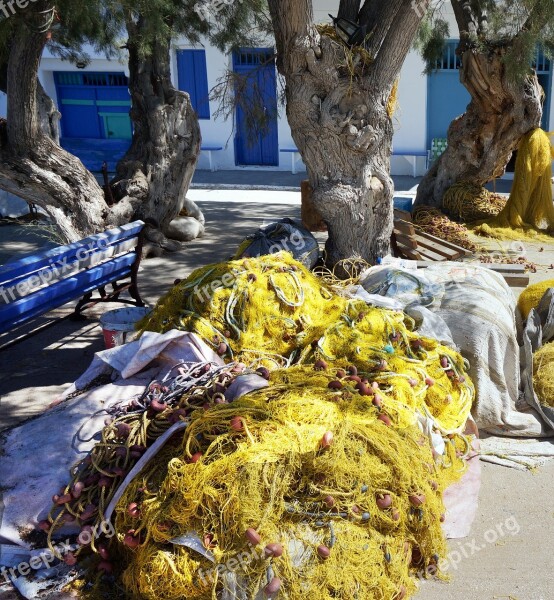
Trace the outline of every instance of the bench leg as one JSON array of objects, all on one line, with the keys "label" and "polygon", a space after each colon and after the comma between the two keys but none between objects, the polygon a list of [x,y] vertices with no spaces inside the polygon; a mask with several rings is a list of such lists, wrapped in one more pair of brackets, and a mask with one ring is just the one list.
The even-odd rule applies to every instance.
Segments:
[{"label": "bench leg", "polygon": [[91,291],[83,296],[79,301],[76,306],[73,313],[71,314],[70,319],[73,321],[82,321],[87,320],[85,316],[81,312],[84,307],[91,301],[93,293]]},{"label": "bench leg", "polygon": [[213,172],[215,171],[213,163],[212,151],[208,151],[208,157],[209,161],[210,171]]}]

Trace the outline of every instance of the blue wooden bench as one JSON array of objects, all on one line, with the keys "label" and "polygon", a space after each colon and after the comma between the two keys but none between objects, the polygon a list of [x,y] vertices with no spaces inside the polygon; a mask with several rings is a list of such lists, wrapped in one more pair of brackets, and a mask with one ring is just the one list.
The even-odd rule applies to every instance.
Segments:
[{"label": "blue wooden bench", "polygon": [[[408,159],[412,167],[412,172],[414,179],[417,175],[417,157],[424,157],[428,158],[428,151],[424,150],[413,150],[393,149],[393,156],[399,156],[404,157]],[[427,163],[426,166],[427,169]]]},{"label": "blue wooden bench", "polygon": [[211,173],[217,171],[217,166],[213,160],[212,153],[223,150],[223,146],[205,145],[201,145],[201,151],[207,153],[208,155],[209,164]]},{"label": "blue wooden bench", "polygon": [[[20,259],[0,267],[0,334],[10,331],[14,328],[74,300],[79,299],[73,313],[67,316],[77,319],[82,318],[81,311],[99,302],[107,301],[144,306],[137,285],[137,276],[142,250],[142,231],[145,224],[141,221],[137,221],[73,243]],[[0,349],[13,345],[25,335],[3,345]],[[55,319],[35,330],[33,334],[56,322]],[[119,296],[127,291],[131,299],[123,299]],[[95,290],[99,295],[93,297]],[[110,284],[112,289],[105,290]]]},{"label": "blue wooden bench", "polygon": [[292,147],[290,148],[282,148],[281,147],[280,152],[287,153],[291,153],[291,170],[292,174],[296,174],[297,173],[296,164],[297,160],[301,158],[301,155],[299,151],[296,147]]}]

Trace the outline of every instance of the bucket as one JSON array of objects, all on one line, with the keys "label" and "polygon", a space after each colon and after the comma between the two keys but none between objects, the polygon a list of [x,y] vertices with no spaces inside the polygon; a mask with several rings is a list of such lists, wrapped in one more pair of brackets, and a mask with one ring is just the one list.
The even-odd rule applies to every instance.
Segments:
[{"label": "bucket", "polygon": [[103,314],[99,319],[103,332],[106,348],[109,349],[119,346],[131,341],[135,338],[135,324],[152,311],[146,307],[127,307],[109,311]]}]

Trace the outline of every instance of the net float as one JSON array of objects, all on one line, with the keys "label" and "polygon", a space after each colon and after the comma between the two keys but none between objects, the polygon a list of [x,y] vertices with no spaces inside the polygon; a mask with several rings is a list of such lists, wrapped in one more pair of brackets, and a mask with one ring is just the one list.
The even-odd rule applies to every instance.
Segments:
[{"label": "net float", "polygon": [[392,499],[390,495],[389,494],[386,494],[378,496],[376,502],[378,507],[383,510],[389,508],[392,504]]},{"label": "net float", "polygon": [[368,385],[364,383],[359,383],[355,386],[361,396],[369,396],[373,395],[373,389]]},{"label": "net float", "polygon": [[256,369],[256,373],[265,379],[268,380],[270,379],[270,370],[265,367],[258,367],[260,368]]},{"label": "net float", "polygon": [[235,431],[239,432],[244,430],[244,426],[243,419],[241,416],[236,416],[231,419],[231,428]]},{"label": "net float", "polygon": [[320,444],[322,448],[328,448],[332,444],[333,438],[334,437],[332,432],[328,431],[327,430],[322,437]]},{"label": "net float", "polygon": [[217,354],[220,356],[222,356],[226,354],[228,350],[228,346],[226,343],[222,342],[220,342],[216,350]]},{"label": "net float", "polygon": [[341,382],[337,380],[335,380],[330,382],[329,381],[328,388],[331,389],[338,390],[342,389],[343,386]]},{"label": "net float", "polygon": [[356,375],[351,375],[346,378],[347,381],[353,381],[359,383],[363,382],[362,381],[360,377]]},{"label": "net float", "polygon": [[314,370],[318,371],[322,371],[327,370],[328,366],[327,362],[322,359],[318,359],[315,363],[314,366]]},{"label": "net float", "polygon": [[382,413],[378,415],[377,419],[383,422],[385,425],[390,427],[392,423],[390,417],[387,415],[383,413]]},{"label": "net float", "polygon": [[136,536],[134,530],[129,530],[125,535],[123,540],[123,544],[132,549],[137,548],[140,544],[140,538],[137,534]]},{"label": "net float", "polygon": [[425,383],[428,387],[432,387],[435,383],[434,379],[430,377],[426,377],[425,379]]},{"label": "net float", "polygon": [[326,545],[319,545],[317,548],[317,553],[319,557],[325,560],[329,558],[331,551]]},{"label": "net float", "polygon": [[399,509],[393,509],[393,510],[391,514],[393,521],[399,521],[400,519],[400,514],[398,510]]},{"label": "net float", "polygon": [[98,482],[98,486],[102,488],[103,487],[110,487],[113,483],[113,478],[106,476],[101,476]]},{"label": "net float", "polygon": [[109,553],[107,548],[105,544],[101,543],[97,545],[97,549],[98,553],[102,559],[107,560],[109,559]]},{"label": "net float", "polygon": [[92,540],[93,536],[93,529],[91,525],[86,525],[82,527],[77,540],[81,545],[85,546],[90,544]]},{"label": "net float", "polygon": [[127,514],[132,517],[134,518],[138,518],[140,516],[141,512],[139,507],[137,503],[133,502],[128,505],[127,510]]},{"label": "net float", "polygon": [[119,423],[114,427],[116,428],[117,436],[122,438],[126,438],[130,435],[131,431],[131,428],[129,424],[125,423]]},{"label": "net float", "polygon": [[[71,502],[74,498],[69,494],[65,494],[57,497],[57,500],[55,500],[56,505],[60,506],[67,503]],[[56,497],[57,496],[53,497],[56,498]]]},{"label": "net float", "polygon": [[336,503],[335,499],[330,495],[329,495],[324,498],[324,502],[327,507],[330,508],[334,507]]},{"label": "net float", "polygon": [[345,378],[346,376],[346,372],[344,369],[341,369],[337,370],[336,376],[340,379]]},{"label": "net float", "polygon": [[424,504],[426,499],[424,494],[413,494],[409,496],[409,500],[412,505],[417,507],[422,505],[423,504]]},{"label": "net float", "polygon": [[347,371],[351,374],[349,375],[355,376],[358,374],[358,370],[356,366],[355,365],[352,365],[348,366]]},{"label": "net float", "polygon": [[278,593],[281,587],[281,580],[277,577],[273,577],[269,583],[264,587],[264,594],[269,597],[271,597]]},{"label": "net float", "polygon": [[272,558],[278,558],[282,556],[284,550],[282,545],[278,543],[271,543],[266,545],[264,552],[266,558],[274,557]]},{"label": "net float", "polygon": [[382,398],[379,394],[375,394],[375,395],[372,402],[374,406],[375,406],[379,408],[382,406],[383,402]]},{"label": "net float", "polygon": [[106,574],[111,574],[113,571],[113,567],[112,563],[106,560],[102,560],[98,565],[98,570],[105,573]]},{"label": "net float", "polygon": [[71,495],[76,499],[80,497],[82,493],[85,488],[85,484],[81,481],[77,481],[72,487],[71,491]]},{"label": "net float", "polygon": [[254,528],[248,528],[245,533],[245,536],[248,541],[254,546],[258,545],[261,541],[261,537],[258,533]]},{"label": "net float", "polygon": [[154,413],[160,413],[166,410],[167,406],[164,402],[161,402],[155,399],[153,399],[150,404],[149,407]]},{"label": "net float", "polygon": [[441,356],[440,363],[442,368],[446,368],[449,366],[449,362],[447,358],[444,355],[442,358]]},{"label": "net float", "polygon": [[38,524],[38,528],[43,531],[47,532],[49,531],[51,527],[51,523],[47,520],[41,520]]},{"label": "net float", "polygon": [[65,564],[69,566],[73,566],[77,563],[77,559],[73,553],[69,552],[64,555],[63,559]]},{"label": "net float", "polygon": [[189,463],[196,463],[201,459],[203,455],[201,452],[196,452],[198,453],[194,453],[188,460]]}]

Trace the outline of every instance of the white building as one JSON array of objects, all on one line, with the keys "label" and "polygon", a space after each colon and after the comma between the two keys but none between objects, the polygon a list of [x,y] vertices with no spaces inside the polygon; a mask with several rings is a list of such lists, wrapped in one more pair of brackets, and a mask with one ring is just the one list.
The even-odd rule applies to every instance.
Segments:
[{"label": "white building", "polygon": [[[208,169],[212,158],[214,169],[252,169],[291,170],[294,145],[283,106],[265,136],[259,136],[254,145],[249,138],[244,116],[239,108],[233,118],[226,121],[214,117],[218,102],[208,100],[209,92],[228,68],[243,73],[254,70],[263,90],[267,107],[275,106],[279,87],[274,62],[269,60],[267,66],[259,68],[274,51],[269,42],[266,48],[246,48],[228,56],[211,46],[192,46],[184,39],[176,41],[172,49],[172,75],[175,86],[189,92],[200,119],[204,150],[200,159],[199,169]],[[82,69],[63,61],[46,51],[40,66],[39,76],[44,87],[57,104],[61,113],[62,145],[78,154],[89,168],[98,171],[104,158],[110,155],[112,165],[125,150],[131,136],[131,125],[127,114],[130,104],[126,83],[126,65],[94,54],[90,64]],[[415,50],[410,53],[402,69],[399,88],[399,107],[395,115],[394,155],[392,161],[392,174],[421,175],[425,171],[427,151],[433,138],[445,138],[449,122],[464,111],[470,96],[459,82],[459,59],[455,56],[456,39],[449,42],[440,70],[428,76],[424,74],[424,64]],[[550,61],[541,55],[537,59],[537,71],[547,95],[543,125],[547,130],[552,121],[552,71]],[[319,22],[330,22],[328,13],[336,14],[339,0],[314,0],[316,17]],[[458,30],[451,14],[451,33],[455,36]],[[5,99],[0,98],[0,114],[5,113]],[[198,0],[207,4],[218,0]],[[304,168],[298,159],[297,168]]]}]

